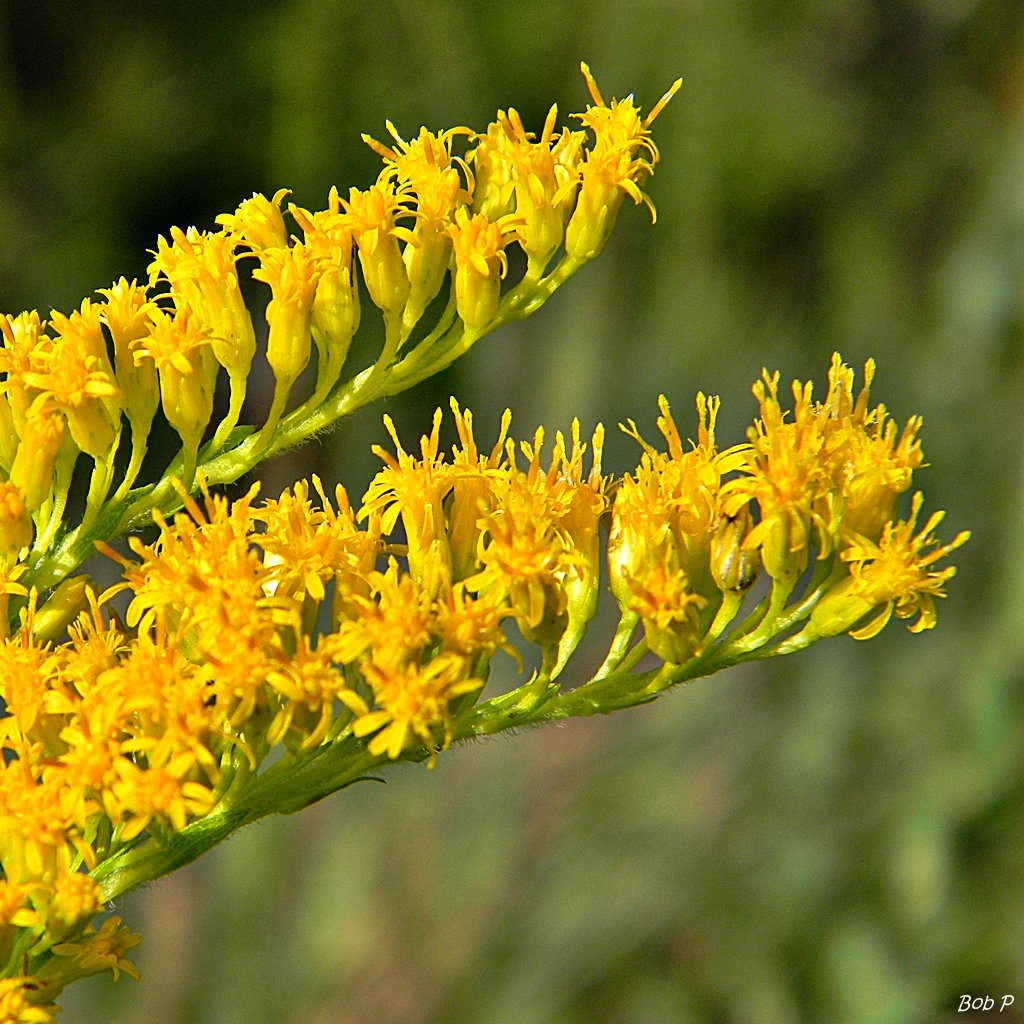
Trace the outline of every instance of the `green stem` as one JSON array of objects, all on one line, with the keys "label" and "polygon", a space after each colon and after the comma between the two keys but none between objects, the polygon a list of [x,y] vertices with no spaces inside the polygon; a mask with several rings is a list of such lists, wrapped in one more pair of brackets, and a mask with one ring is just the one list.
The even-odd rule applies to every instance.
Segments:
[{"label": "green stem", "polygon": [[638,624],[641,616],[631,612],[623,612],[609,648],[606,658],[593,677],[595,681],[601,679],[618,669],[628,654]]},{"label": "green stem", "polygon": [[[280,772],[269,771],[256,777],[231,807],[210,814],[174,834],[162,845],[151,839],[117,853],[94,868],[90,875],[100,884],[103,902],[114,900],[141,885],[161,877],[193,861],[243,827],[273,813],[293,813],[365,777],[367,772],[387,759],[382,755],[371,755],[349,737],[333,745],[321,748]],[[403,756],[404,761],[426,759],[427,751],[414,750]]]}]

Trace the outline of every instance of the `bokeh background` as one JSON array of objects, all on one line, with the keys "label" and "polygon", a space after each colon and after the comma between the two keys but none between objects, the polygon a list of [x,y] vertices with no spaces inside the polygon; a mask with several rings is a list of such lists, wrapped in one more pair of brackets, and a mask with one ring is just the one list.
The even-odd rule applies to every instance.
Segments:
[{"label": "bokeh background", "polygon": [[[628,207],[606,252],[533,318],[487,339],[451,371],[386,406],[410,440],[451,392],[475,410],[484,438],[511,405],[519,431],[633,418],[652,436],[657,393],[667,391],[684,423],[697,388],[723,396],[722,441],[739,441],[755,410],[748,389],[763,365],[822,382],[833,349],[856,366],[878,359],[876,394],[900,420],[922,412],[929,468],[918,474],[931,508],[949,509],[945,530],[972,529],[935,633],[913,636],[897,625],[867,645],[843,637],[799,655],[705,679],[638,711],[451,750],[436,767],[392,770],[386,786],[360,785],[291,819],[269,820],[117,908],[142,934],[141,983],[92,980],[68,991],[63,1021],[121,1024],[742,1024],[1024,1021],[1024,478],[1024,6],[1016,0],[415,0],[409,3],[296,0],[137,3],[0,2],[0,309],[69,309],[119,275],[143,276],[156,235],[173,224],[206,226],[250,193],[290,186],[299,205],[322,206],[330,186],[369,185],[379,168],[359,133],[485,124],[510,104],[536,129],[553,100],[567,113],[587,102],[577,62],[587,58],[607,95],[631,92],[648,108],[678,75],[685,84],[655,127],[663,161],[650,186],[659,221]],[[384,439],[378,406],[266,470],[268,491],[314,471],[359,495],[375,468],[368,445]],[[1015,1008],[991,1017],[957,1012],[962,996],[1016,995]],[[629,465],[631,442],[614,439],[611,468]]]}]

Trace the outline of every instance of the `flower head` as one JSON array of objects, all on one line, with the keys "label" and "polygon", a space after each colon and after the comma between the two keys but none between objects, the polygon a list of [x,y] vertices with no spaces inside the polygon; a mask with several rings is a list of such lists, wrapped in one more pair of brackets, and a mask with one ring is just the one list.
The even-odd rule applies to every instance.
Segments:
[{"label": "flower head", "polygon": [[[913,496],[909,519],[886,523],[878,543],[863,537],[852,538],[839,555],[849,568],[849,575],[827,591],[811,613],[809,628],[817,635],[829,636],[848,631],[855,639],[868,639],[881,631],[895,613],[896,618],[915,619],[908,627],[912,633],[930,629],[936,624],[935,599],[945,596],[944,585],[955,573],[955,567],[934,569],[933,565],[969,540],[969,532],[961,531],[950,543],[940,544],[933,533],[945,514],[934,512],[919,531],[917,524],[924,497],[918,492]],[[872,620],[859,628],[853,628],[874,611],[876,615]]]},{"label": "flower head", "polygon": [[316,286],[310,313],[310,327],[318,352],[317,392],[325,394],[338,380],[352,339],[360,323],[359,289],[353,259],[353,233],[350,225],[341,211],[341,201],[336,188],[331,188],[327,210],[312,213],[291,205],[290,212],[303,230],[305,247],[315,266]]},{"label": "flower head", "polygon": [[261,250],[259,254],[260,266],[253,273],[253,277],[270,285],[272,296],[265,311],[269,330],[267,345],[267,359],[278,383],[291,385],[308,363],[312,349],[311,320],[313,302],[318,282],[318,262],[305,246],[295,246]]},{"label": "flower head", "polygon": [[346,215],[346,220],[356,244],[365,284],[372,300],[382,311],[393,316],[400,314],[410,293],[410,281],[398,242],[417,244],[410,229],[397,221],[410,216],[409,209],[393,182],[386,180],[363,190],[350,188],[349,199],[341,201]]},{"label": "flower head", "polygon": [[[508,181],[505,191],[513,193],[518,217],[517,237],[529,261],[528,275],[539,279],[563,240],[565,224],[578,184],[582,136],[569,133],[556,137],[554,133],[557,107],[552,105],[537,141],[527,132],[517,111],[511,108],[498,113],[498,124],[504,133],[500,153],[508,168]],[[507,198],[497,204],[507,207]]]},{"label": "flower head", "polygon": [[723,514],[723,481],[741,465],[744,449],[738,446],[720,452],[715,441],[715,427],[719,406],[719,399],[697,394],[698,442],[685,447],[666,398],[660,395],[657,425],[667,444],[668,452],[660,452],[643,439],[632,420],[622,429],[644,448],[637,470],[623,478],[615,494],[609,540],[609,560],[612,591],[624,607],[630,607],[634,590],[630,580],[641,580],[649,568],[666,565],[683,570],[690,584],[709,596],[710,548]]},{"label": "flower head", "polygon": [[80,310],[67,317],[55,312],[53,324],[58,334],[53,338],[40,337],[40,343],[33,356],[34,368],[22,374],[21,381],[37,393],[36,401],[45,396],[64,414],[72,437],[79,450],[98,458],[105,455],[116,441],[120,414],[120,396],[106,352],[106,345],[102,332],[100,308],[85,299]]},{"label": "flower head", "polygon": [[466,660],[454,654],[434,656],[425,666],[410,662],[385,666],[371,660],[363,670],[373,691],[378,707],[355,720],[352,731],[358,736],[373,735],[368,748],[371,754],[385,754],[392,759],[397,758],[409,741],[419,741],[433,753],[437,747],[436,730],[442,729],[442,746],[447,747],[451,740],[451,722],[450,705],[457,697],[481,690],[484,680],[466,675]]},{"label": "flower head", "polygon": [[882,404],[871,410],[868,399],[875,366],[866,364],[862,391],[855,396],[853,373],[836,354],[833,358],[825,400],[814,401],[812,383],[793,382],[793,411],[784,411],[779,395],[779,375],[765,372],[752,389],[760,407],[760,417],[752,428],[741,475],[725,484],[724,512],[733,517],[750,504],[756,507],[759,520],[745,539],[746,548],[758,551],[766,571],[774,579],[791,586],[807,567],[813,551],[822,560],[838,547],[842,534],[855,533],[877,539],[893,513],[898,495],[910,487],[913,470],[924,463],[917,433],[921,421],[912,417],[901,435]]},{"label": "flower head", "polygon": [[134,343],[147,336],[151,327],[150,312],[156,305],[146,289],[134,281],[128,282],[123,276],[108,289],[101,289],[99,293],[105,300],[100,307],[102,319],[113,341],[115,379],[121,394],[124,410],[131,424],[133,432],[141,439],[147,436],[160,399],[156,366],[152,359],[140,354],[137,359]]},{"label": "flower head", "polygon": [[173,316],[158,308],[150,310],[150,327],[148,333],[131,344],[137,360],[151,359],[158,373],[162,408],[169,423],[178,433],[187,451],[197,452],[204,431],[212,416],[217,367],[211,344],[211,329],[199,318],[185,310],[180,310]]},{"label": "flower head", "polygon": [[256,349],[256,339],[251,319],[241,294],[237,271],[237,239],[226,232],[202,232],[193,227],[185,231],[175,227],[170,230],[170,243],[161,235],[149,269],[151,286],[161,279],[166,280],[179,313],[188,311],[192,320],[202,325],[217,362],[226,369],[231,379],[240,387],[250,370]]},{"label": "flower head", "polygon": [[262,193],[257,193],[241,203],[233,214],[222,214],[215,219],[227,235],[245,243],[251,250],[257,253],[266,249],[283,248],[288,245],[288,233],[280,207],[281,202],[290,193],[289,189],[279,189],[269,201]]},{"label": "flower head", "polygon": [[500,283],[508,269],[508,261],[504,250],[515,234],[517,221],[516,216],[507,216],[494,223],[483,214],[470,214],[465,207],[459,207],[453,223],[447,228],[453,243],[455,266],[455,295],[458,312],[468,333],[472,335],[480,334],[490,325],[496,314],[500,297]]},{"label": "flower head", "polygon": [[583,114],[575,115],[593,134],[593,145],[587,152],[579,168],[581,182],[576,209],[569,222],[566,234],[566,252],[577,259],[591,259],[600,253],[613,226],[624,196],[628,195],[634,202],[647,204],[653,219],[655,215],[653,204],[639,186],[653,170],[659,155],[648,128],[682,84],[678,79],[643,120],[631,97],[606,103],[587,65],[583,63],[581,67],[594,103]]}]

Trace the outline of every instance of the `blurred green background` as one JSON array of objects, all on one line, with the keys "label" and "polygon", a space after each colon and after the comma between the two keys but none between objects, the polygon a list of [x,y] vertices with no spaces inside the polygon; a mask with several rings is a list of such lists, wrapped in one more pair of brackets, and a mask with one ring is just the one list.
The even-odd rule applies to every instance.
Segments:
[{"label": "blurred green background", "polygon": [[[330,184],[367,186],[379,166],[358,135],[465,124],[483,128],[498,107],[515,106],[535,129],[554,100],[565,113],[587,102],[577,62],[588,59],[606,95],[632,92],[648,108],[679,74],[685,84],[655,127],[663,161],[650,185],[659,223],[628,207],[606,252],[533,318],[490,337],[445,376],[387,404],[405,438],[414,439],[450,392],[474,409],[485,438],[508,404],[519,430],[634,418],[652,436],[657,393],[667,391],[688,431],[696,389],[723,395],[722,442],[738,441],[755,408],[748,389],[763,365],[822,382],[831,352],[880,363],[875,393],[899,419],[922,412],[928,468],[918,475],[930,508],[948,508],[945,536],[972,529],[935,633],[913,636],[897,625],[866,645],[842,638],[793,657],[704,680],[637,711],[450,751],[433,771],[404,767],[291,818],[268,821],[118,908],[142,934],[140,983],[93,980],[67,992],[63,1021],[123,1024],[788,1024],[794,1022],[1024,1021],[1024,478],[1024,6],[1017,0],[493,0],[333,3],[312,0],[139,4],[0,2],[0,309],[69,309],[119,275],[143,276],[155,238],[172,224],[205,226],[253,192],[289,186],[301,206],[322,207]],[[266,468],[269,492],[313,470],[360,495],[374,468],[368,445],[385,439],[376,406],[328,437]],[[1017,997],[1002,1015],[957,1014],[962,994]],[[615,438],[610,468],[627,468],[632,443]]]}]

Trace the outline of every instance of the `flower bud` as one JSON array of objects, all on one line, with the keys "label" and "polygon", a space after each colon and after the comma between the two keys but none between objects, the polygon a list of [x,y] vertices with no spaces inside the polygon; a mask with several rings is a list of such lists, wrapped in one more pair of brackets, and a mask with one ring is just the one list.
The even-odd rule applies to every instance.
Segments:
[{"label": "flower bud", "polygon": [[734,516],[721,515],[712,534],[710,544],[710,571],[715,584],[723,593],[744,591],[750,587],[756,578],[760,565],[757,549],[745,546],[744,542],[751,528],[751,516],[747,505]]},{"label": "flower bud", "polygon": [[507,271],[507,258],[505,252],[507,223],[492,222],[482,214],[470,216],[463,206],[456,213],[455,223],[448,227],[453,240],[456,269],[455,276],[456,305],[467,332],[473,335],[481,335],[494,318],[500,299],[500,281]]},{"label": "flower bud", "polygon": [[64,579],[35,613],[34,621],[33,640],[38,644],[59,641],[68,627],[88,606],[87,594],[92,584],[90,578],[83,574]]},{"label": "flower bud", "polygon": [[31,511],[35,511],[49,498],[53,490],[53,470],[65,433],[65,419],[51,403],[40,406],[38,402],[28,409],[17,451],[10,472],[10,480],[20,488],[24,496],[26,507]]},{"label": "flower bud", "polygon": [[33,537],[33,526],[25,504],[24,496],[18,486],[8,481],[1,481],[0,486],[0,553],[14,554],[31,545]]},{"label": "flower bud", "polygon": [[364,191],[351,188],[348,201],[343,201],[352,233],[356,243],[364,280],[372,301],[385,313],[398,314],[403,308],[410,293],[410,282],[398,243],[400,238],[408,244],[414,244],[410,230],[396,224],[396,217],[408,214],[399,201],[393,186],[376,184]]},{"label": "flower bud", "polygon": [[272,290],[272,297],[266,311],[269,333],[267,345],[267,359],[278,382],[292,383],[307,365],[312,350],[311,309],[317,285],[316,266],[306,247],[297,245],[290,248],[267,250],[260,253],[261,267],[254,271],[253,276],[269,284]]}]

